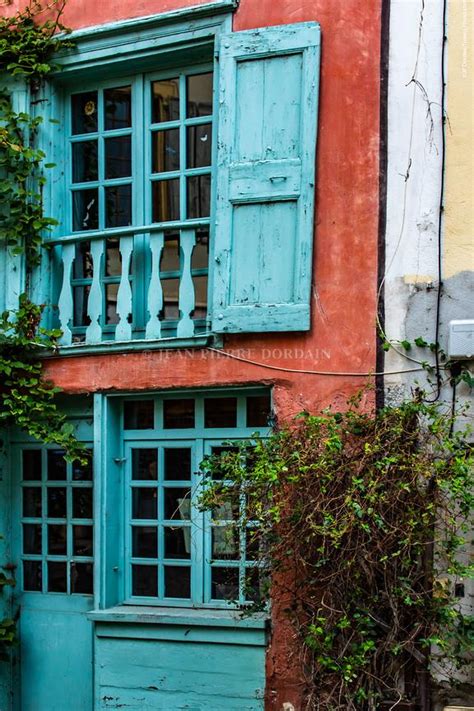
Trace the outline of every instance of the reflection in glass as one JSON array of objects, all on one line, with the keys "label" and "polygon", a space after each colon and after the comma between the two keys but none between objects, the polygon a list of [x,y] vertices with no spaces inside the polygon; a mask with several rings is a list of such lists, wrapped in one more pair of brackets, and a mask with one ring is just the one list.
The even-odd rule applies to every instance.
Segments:
[{"label": "reflection in glass", "polygon": [[165,480],[189,480],[191,476],[191,449],[187,448],[166,448],[164,452],[165,464]]},{"label": "reflection in glass", "polygon": [[131,86],[107,89],[104,92],[104,109],[105,113],[104,122],[105,130],[110,130],[130,127],[132,122],[131,117]]},{"label": "reflection in glass", "polygon": [[23,589],[26,591],[42,591],[42,561],[23,561]]},{"label": "reflection in glass", "polygon": [[191,517],[191,489],[164,487],[164,518],[167,520],[177,519],[184,520],[189,520]]},{"label": "reflection in glass", "polygon": [[49,487],[47,491],[47,514],[49,518],[66,518],[67,505],[66,494],[66,488]]},{"label": "reflection in glass", "polygon": [[104,140],[105,152],[105,178],[109,179],[128,177],[132,175],[131,136],[121,136],[119,137],[108,138]]},{"label": "reflection in glass", "polygon": [[72,182],[75,183],[94,181],[98,180],[98,153],[97,140],[76,142],[72,144]]},{"label": "reflection in glass", "polygon": [[152,222],[163,222],[175,220],[179,220],[180,216],[180,183],[179,179],[154,181],[152,184],[152,203],[153,207]]},{"label": "reflection in glass", "polygon": [[192,313],[192,319],[205,319],[207,314],[207,305],[208,283],[208,276],[194,276],[192,277],[195,293],[195,307]]},{"label": "reflection in glass", "polygon": [[190,76],[186,77],[187,97],[187,117],[207,116],[212,114],[213,75],[212,72]]},{"label": "reflection in glass", "polygon": [[34,488],[30,487],[25,487],[23,490],[23,516],[37,518],[41,517],[42,511],[42,490],[38,487]]},{"label": "reflection in glass", "polygon": [[210,216],[210,199],[211,179],[209,174],[204,175],[187,177],[187,218],[192,219]]},{"label": "reflection in glass", "polygon": [[167,559],[190,559],[190,527],[164,527],[164,557]]},{"label": "reflection in glass", "polygon": [[67,555],[67,532],[66,525],[49,524],[47,528],[48,532],[48,554],[53,555]]},{"label": "reflection in glass", "polygon": [[93,495],[92,488],[73,488],[72,492],[73,500],[73,518],[84,519],[91,519],[93,514]]},{"label": "reflection in glass", "polygon": [[156,448],[148,449],[140,449],[132,449],[132,480],[157,480],[158,476],[158,452]]},{"label": "reflection in glass", "polygon": [[91,244],[89,240],[77,242],[75,246],[75,254],[73,272],[74,279],[92,279],[93,275],[93,262],[91,252]]},{"label": "reflection in glass", "polygon": [[205,422],[205,427],[209,428],[230,427],[236,427],[237,421],[237,398],[205,398],[204,402]]},{"label": "reflection in glass", "polygon": [[70,567],[70,571],[71,593],[92,594],[93,592],[93,564],[89,563],[71,562]]},{"label": "reflection in glass", "polygon": [[23,554],[42,554],[42,528],[40,524],[23,524]]},{"label": "reflection in glass", "polygon": [[90,453],[87,458],[87,462],[84,464],[78,462],[74,462],[72,466],[72,479],[76,481],[91,481],[93,477],[93,468],[92,453]]},{"label": "reflection in glass", "polygon": [[156,131],[152,133],[152,172],[156,173],[177,170],[180,168],[179,146],[179,129],[168,129],[170,130]]},{"label": "reflection in glass", "polygon": [[131,184],[126,185],[110,186],[105,188],[105,205],[106,215],[105,226],[109,228],[116,227],[130,226],[132,219],[132,193]]},{"label": "reflection in glass", "polygon": [[157,544],[157,527],[145,526],[147,527],[132,527],[132,556],[138,558],[156,558],[158,553]]},{"label": "reflection in glass", "polygon": [[143,488],[134,487],[132,490],[132,519],[157,519],[157,498],[158,494],[156,488]]},{"label": "reflection in glass", "polygon": [[22,456],[23,460],[23,481],[39,481],[42,477],[42,457],[41,450],[37,449],[29,449],[27,450],[23,450]]},{"label": "reflection in glass", "polygon": [[193,168],[206,167],[211,165],[212,144],[212,126],[211,123],[187,127],[187,168]]},{"label": "reflection in glass", "polygon": [[190,598],[191,592],[190,588],[191,570],[189,566],[164,566],[165,584],[165,597],[174,598]]},{"label": "reflection in glass", "polygon": [[179,271],[180,267],[180,246],[179,233],[166,232],[164,240],[164,247],[162,251],[160,265],[160,272]]},{"label": "reflection in glass", "polygon": [[64,457],[65,453],[64,450],[53,450],[49,449],[47,452],[47,476],[48,480],[66,480],[67,476],[67,468],[66,461]]},{"label": "reflection in glass", "polygon": [[213,567],[211,575],[212,595],[212,599],[223,600],[238,600],[239,594],[239,568],[229,568]]},{"label": "reflection in glass", "polygon": [[231,525],[225,526],[212,526],[212,555],[213,559],[221,559],[238,560],[240,557],[238,532],[235,526]]},{"label": "reflection in glass", "polygon": [[191,266],[192,270],[203,269],[208,269],[209,245],[209,231],[205,229],[196,230],[196,243],[193,250]]},{"label": "reflection in glass", "polygon": [[80,556],[92,556],[93,550],[93,527],[84,525],[73,525],[73,554]]},{"label": "reflection in glass", "polygon": [[97,91],[91,91],[71,96],[72,130],[73,135],[95,132],[98,130],[98,118],[97,107],[98,103],[97,96]]},{"label": "reflection in glass", "polygon": [[164,429],[182,429],[194,427],[195,418],[194,415],[194,399],[180,399],[176,400],[163,400]]},{"label": "reflection in glass", "polygon": [[160,313],[160,318],[163,320],[178,320],[180,315],[179,306],[179,278],[174,278],[172,279],[162,279],[163,308]]},{"label": "reflection in glass", "polygon": [[106,276],[121,276],[122,264],[120,249],[120,242],[119,238],[110,238],[106,240]]},{"label": "reflection in glass", "polygon": [[156,597],[158,593],[158,587],[157,566],[139,565],[132,565],[132,595],[146,597]]},{"label": "reflection in glass", "polygon": [[141,401],[125,401],[124,406],[124,429],[152,429],[154,426],[154,402],[151,400],[145,400]]},{"label": "reflection in glass", "polygon": [[98,229],[98,191],[96,187],[93,189],[79,190],[73,192],[73,231],[81,231]]},{"label": "reflection in glass", "polygon": [[171,79],[156,81],[151,83],[152,103],[152,122],[157,123],[179,119],[179,78],[171,78]]},{"label": "reflection in glass", "polygon": [[90,324],[91,320],[88,314],[88,302],[90,290],[90,285],[74,287],[73,290],[73,301],[74,305],[73,320],[73,325],[76,327],[86,326]]},{"label": "reflection in glass", "polygon": [[67,593],[67,566],[66,562],[54,562],[48,561],[47,565],[48,575],[48,592],[58,592]]}]

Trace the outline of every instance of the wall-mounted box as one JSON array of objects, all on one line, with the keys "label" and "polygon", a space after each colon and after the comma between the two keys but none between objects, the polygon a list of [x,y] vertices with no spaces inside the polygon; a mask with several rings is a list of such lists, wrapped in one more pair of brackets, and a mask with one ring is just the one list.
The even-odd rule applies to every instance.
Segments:
[{"label": "wall-mounted box", "polygon": [[474,358],[474,319],[466,319],[464,320],[451,320],[449,323],[448,348],[448,355],[450,359],[470,359]]}]

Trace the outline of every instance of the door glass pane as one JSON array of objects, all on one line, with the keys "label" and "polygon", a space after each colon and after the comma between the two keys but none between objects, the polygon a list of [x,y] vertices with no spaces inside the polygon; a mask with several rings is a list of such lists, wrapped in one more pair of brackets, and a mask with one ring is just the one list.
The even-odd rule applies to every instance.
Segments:
[{"label": "door glass pane", "polygon": [[67,468],[66,461],[64,457],[64,450],[47,450],[47,476],[48,480],[66,480],[67,474]]},{"label": "door glass pane", "polygon": [[49,561],[47,565],[48,567],[48,592],[58,592],[67,593],[67,562],[53,562]]},{"label": "door glass pane", "polygon": [[80,556],[92,556],[93,550],[93,526],[76,525],[73,528],[73,554]]},{"label": "door glass pane", "polygon": [[132,556],[139,558],[156,558],[158,553],[157,542],[157,528],[149,526],[143,527],[134,526],[132,529]]},{"label": "door glass pane", "polygon": [[79,94],[75,94],[71,98],[72,126],[72,132],[74,135],[95,132],[98,130],[97,95],[97,91],[92,91]]},{"label": "door glass pane", "polygon": [[122,263],[120,249],[120,238],[110,238],[106,240],[106,276],[120,276],[122,269]]},{"label": "door glass pane", "polygon": [[23,554],[42,554],[42,526],[39,524],[23,524]]},{"label": "door glass pane", "polygon": [[152,103],[152,122],[157,123],[179,119],[179,78],[171,78],[171,79],[156,81],[151,83]]},{"label": "door glass pane", "polygon": [[179,233],[171,233],[169,232],[165,234],[164,245],[161,256],[160,265],[160,271],[162,272],[179,271],[180,267],[180,246]]},{"label": "door glass pane", "polygon": [[212,114],[213,75],[212,72],[187,77],[186,83],[187,87],[187,117],[207,116]]},{"label": "door glass pane", "polygon": [[124,406],[124,429],[152,429],[154,426],[154,402],[151,400],[145,400],[141,401],[125,401]]},{"label": "door glass pane", "polygon": [[131,176],[132,170],[131,143],[131,136],[122,136],[118,137],[108,138],[104,140],[105,148],[105,179],[111,179]]},{"label": "door glass pane", "polygon": [[177,400],[164,400],[163,403],[164,428],[169,429],[178,429],[193,428],[195,424],[194,409],[194,399],[181,399]]},{"label": "door glass pane", "polygon": [[91,321],[88,312],[88,302],[90,290],[90,285],[74,287],[73,292],[73,302],[74,306],[73,321],[73,325],[76,327],[88,326]]},{"label": "door glass pane", "polygon": [[212,142],[212,126],[210,123],[196,126],[191,126],[187,128],[187,168],[195,168],[211,166]]},{"label": "door glass pane", "polygon": [[209,231],[204,229],[196,231],[196,243],[193,250],[192,257],[192,270],[203,269],[207,269],[209,264]]},{"label": "door glass pane", "polygon": [[162,279],[163,304],[163,308],[160,314],[160,318],[163,320],[178,320],[180,315],[179,306],[179,279]]},{"label": "door glass pane", "polygon": [[180,168],[179,146],[179,129],[169,129],[171,130],[156,131],[152,133],[152,172],[156,173],[177,170]]},{"label": "door glass pane", "polygon": [[117,312],[117,303],[119,284],[106,284],[105,289],[105,300],[106,304],[105,323],[110,325],[111,324],[117,324],[120,320],[119,316]]},{"label": "door glass pane", "polygon": [[247,397],[246,417],[247,421],[247,427],[267,427],[271,411],[270,395],[265,395],[263,396],[251,396]]},{"label": "door glass pane", "polygon": [[191,531],[189,527],[165,527],[164,530],[165,534],[164,539],[164,544],[165,548],[164,553],[165,558],[170,559],[190,559],[190,541]]},{"label": "door glass pane", "polygon": [[42,457],[41,450],[37,449],[38,450],[23,450],[23,481],[40,481],[42,477]]},{"label": "door glass pane", "polygon": [[47,528],[48,530],[48,554],[53,555],[67,555],[67,530],[65,525],[50,524]]},{"label": "door glass pane", "polygon": [[131,184],[105,187],[105,200],[106,218],[105,222],[107,228],[120,227],[131,225],[132,219],[132,193]]},{"label": "door glass pane", "polygon": [[91,519],[93,514],[93,503],[92,488],[75,488],[72,490],[73,500],[73,518],[84,519]]},{"label": "door glass pane", "polygon": [[158,476],[158,452],[156,448],[154,449],[136,449],[132,450],[132,479],[137,480],[157,480]]},{"label": "door glass pane", "polygon": [[105,110],[104,124],[105,130],[120,129],[130,127],[132,122],[131,115],[131,86],[126,86],[122,87],[107,89],[104,92],[104,112]]},{"label": "door glass pane", "polygon": [[238,560],[240,556],[238,531],[234,525],[228,526],[212,526],[212,558],[218,560]]},{"label": "door glass pane", "polygon": [[42,513],[42,492],[41,488],[24,487],[23,490],[23,516],[37,518],[41,517]]},{"label": "door glass pane", "polygon": [[208,276],[192,276],[195,293],[195,307],[192,313],[192,319],[205,319],[207,315],[207,305],[208,283]]},{"label": "door glass pane", "polygon": [[191,592],[190,586],[191,576],[191,569],[187,566],[164,566],[165,584],[165,597],[176,598],[190,598]]},{"label": "door glass pane", "polygon": [[96,189],[79,190],[73,192],[73,230],[78,231],[93,230],[98,229],[98,190]]},{"label": "door glass pane", "polygon": [[158,585],[157,566],[139,565],[132,565],[132,595],[148,597],[156,597],[158,593]]},{"label": "door glass pane", "polygon": [[93,261],[92,259],[90,241],[87,240],[76,243],[75,248],[75,254],[73,270],[73,275],[74,279],[92,279],[93,275]]},{"label": "door glass pane", "polygon": [[88,141],[83,141],[72,143],[72,182],[75,183],[94,181],[98,181],[98,149],[97,140],[92,140]]},{"label": "door glass pane", "polygon": [[190,489],[183,488],[165,487],[164,490],[164,518],[168,520],[176,519],[185,520],[189,520],[191,516],[191,493]]},{"label": "door glass pane", "polygon": [[189,480],[191,476],[191,449],[187,448],[166,448],[164,453],[165,463],[165,474],[164,478],[167,480]]},{"label": "door glass pane", "polygon": [[236,427],[237,421],[237,398],[207,398],[204,400],[205,418],[205,427],[211,428],[228,427]]},{"label": "door glass pane", "polygon": [[132,491],[132,519],[157,519],[157,488],[142,488],[134,487]]},{"label": "door glass pane", "polygon": [[66,492],[66,488],[48,488],[47,494],[48,514],[48,518],[66,518],[67,507]]},{"label": "door glass pane", "polygon": [[23,561],[23,589],[26,591],[42,591],[42,561]]},{"label": "door glass pane", "polygon": [[154,181],[152,184],[152,222],[164,222],[180,219],[180,183],[179,179]]},{"label": "door glass pane", "polygon": [[92,594],[93,592],[93,563],[72,562],[70,566],[70,575],[71,593]]},{"label": "door glass pane", "polygon": [[239,568],[230,568],[212,567],[212,598],[219,600],[237,600],[239,596]]},{"label": "door glass pane", "polygon": [[192,219],[210,216],[210,194],[211,182],[210,175],[206,175],[187,177],[187,218]]},{"label": "door glass pane", "polygon": [[93,474],[93,466],[92,455],[89,455],[85,464],[77,462],[73,463],[72,468],[72,476],[73,480],[80,481],[91,481]]}]

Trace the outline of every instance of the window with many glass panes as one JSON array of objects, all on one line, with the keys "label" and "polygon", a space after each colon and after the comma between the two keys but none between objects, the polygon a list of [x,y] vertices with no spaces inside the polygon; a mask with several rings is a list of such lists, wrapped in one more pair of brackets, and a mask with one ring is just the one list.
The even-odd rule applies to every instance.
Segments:
[{"label": "window with many glass panes", "polygon": [[125,564],[125,583],[124,600],[131,603],[183,605],[212,605],[238,601],[242,603],[258,599],[263,578],[252,535],[253,527],[250,521],[244,528],[238,523],[244,513],[245,499],[240,496],[232,506],[221,507],[210,513],[202,513],[197,505],[202,479],[201,463],[206,456],[236,450],[230,442],[250,439],[256,431],[267,435],[270,418],[270,395],[265,391],[241,393],[168,396],[125,400],[123,406],[125,532],[124,550]]},{"label": "window with many glass panes", "polygon": [[22,477],[21,484],[21,585],[25,592],[76,594],[93,594],[93,486],[92,457],[88,458],[87,465],[66,463],[63,449],[23,448],[21,460]]},{"label": "window with many glass panes", "polygon": [[[159,313],[152,315],[161,321],[161,336],[174,335],[180,315],[179,303],[184,264],[185,241],[191,239],[189,271],[193,290],[192,318],[196,335],[205,330],[207,310],[209,234],[211,196],[213,116],[213,75],[208,65],[188,70],[157,74],[143,74],[77,90],[67,97],[69,131],[66,148],[68,171],[66,178],[67,200],[63,230],[75,241],[75,254],[71,275],[73,306],[72,332],[74,342],[84,341],[86,328],[91,324],[89,303],[95,268],[99,268],[103,304],[100,309],[101,328],[105,339],[111,338],[119,319],[117,305],[124,263],[133,298],[133,308],[128,318],[136,338],[142,336],[149,318],[149,289],[153,259],[159,259],[159,275],[162,297]],[[122,237],[131,237],[130,246],[124,250]],[[183,232],[187,227],[193,234]]]}]

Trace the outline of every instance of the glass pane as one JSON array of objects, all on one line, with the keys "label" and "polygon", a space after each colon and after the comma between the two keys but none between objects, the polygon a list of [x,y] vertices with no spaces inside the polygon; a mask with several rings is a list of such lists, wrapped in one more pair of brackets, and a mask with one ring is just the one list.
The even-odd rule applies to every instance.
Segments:
[{"label": "glass pane", "polygon": [[213,471],[213,478],[218,480],[222,479],[231,478],[231,474],[232,470],[235,465],[235,456],[232,456],[239,451],[237,447],[227,446],[218,446],[216,447],[212,447],[212,456],[220,458],[220,469]]},{"label": "glass pane", "polygon": [[93,526],[74,525],[73,528],[73,554],[80,556],[92,556],[93,552]]},{"label": "glass pane", "polygon": [[72,144],[72,182],[76,183],[94,181],[98,181],[98,144],[96,139],[91,141],[85,141],[77,142]]},{"label": "glass pane", "polygon": [[106,213],[105,226],[109,228],[127,226],[131,225],[132,219],[132,193],[131,184],[115,186],[105,188],[105,205]]},{"label": "glass pane", "polygon": [[117,324],[120,320],[119,316],[117,312],[117,303],[119,284],[105,284],[105,300],[106,304],[105,321],[106,324]]},{"label": "glass pane", "polygon": [[191,266],[193,270],[198,269],[207,269],[209,264],[209,230],[198,230],[196,233],[196,244],[193,250]]},{"label": "glass pane", "polygon": [[231,495],[231,499],[217,506],[212,509],[212,520],[220,522],[226,521],[228,522],[235,521],[239,518],[240,512],[240,498],[238,494]]},{"label": "glass pane", "polygon": [[169,429],[182,429],[194,427],[195,418],[194,415],[194,399],[182,399],[178,400],[165,400],[163,403],[164,428]]},{"label": "glass pane", "polygon": [[190,520],[191,516],[191,490],[186,488],[178,488],[164,487],[164,518],[168,520],[176,519],[185,520]]},{"label": "glass pane", "polygon": [[23,589],[26,591],[42,591],[42,565],[41,561],[23,561]]},{"label": "glass pane", "polygon": [[47,526],[48,532],[48,554],[53,555],[67,555],[67,530],[66,525],[50,525]]},{"label": "glass pane", "polygon": [[23,490],[23,516],[37,518],[42,516],[42,492],[41,488],[24,487]]},{"label": "glass pane", "polygon": [[132,480],[157,480],[158,476],[158,452],[156,448],[152,449],[136,449],[132,450]]},{"label": "glass pane", "polygon": [[206,167],[211,165],[212,147],[212,123],[195,126],[191,126],[187,128],[187,168],[193,168]]},{"label": "glass pane", "polygon": [[54,562],[48,561],[48,592],[58,592],[67,593],[67,562]]},{"label": "glass pane", "polygon": [[192,313],[192,319],[202,319],[206,318],[207,312],[208,276],[192,276],[195,293],[195,307]]},{"label": "glass pane", "polygon": [[37,449],[38,450],[23,450],[22,456],[23,458],[23,480],[27,481],[39,481],[42,477],[42,455],[41,450]]},{"label": "glass pane", "polygon": [[72,492],[73,498],[73,518],[86,519],[91,519],[93,515],[93,493],[92,488],[73,488]]},{"label": "glass pane", "polygon": [[137,596],[156,597],[158,593],[158,586],[157,567],[155,566],[139,565],[132,565],[132,595]]},{"label": "glass pane", "polygon": [[98,229],[98,188],[92,189],[73,191],[73,231],[93,230]]},{"label": "glass pane", "polygon": [[124,429],[154,429],[154,402],[151,400],[145,400],[143,401],[126,401],[124,404]]},{"label": "glass pane", "polygon": [[176,170],[180,170],[179,141],[179,129],[168,129],[170,130],[156,131],[152,133],[152,172],[156,173]]},{"label": "glass pane", "polygon": [[92,454],[88,455],[86,464],[82,464],[77,462],[73,463],[72,468],[72,479],[76,481],[91,481],[93,477],[93,467]]},{"label": "glass pane", "polygon": [[206,217],[210,216],[210,195],[211,179],[209,174],[190,177],[187,178],[187,219]]},{"label": "glass pane", "polygon": [[179,120],[179,78],[168,79],[152,82],[151,86],[152,98],[152,122],[157,123],[166,121]]},{"label": "glass pane", "polygon": [[82,241],[75,244],[75,255],[73,273],[74,279],[92,279],[93,275],[93,262],[90,247],[90,241]]},{"label": "glass pane", "polygon": [[97,95],[97,91],[91,91],[79,94],[75,94],[71,98],[72,126],[72,132],[74,135],[86,133],[96,132],[98,128]]},{"label": "glass pane", "polygon": [[265,575],[259,568],[253,567],[246,570],[245,584],[244,591],[245,599],[252,602],[260,602],[265,588]]},{"label": "glass pane", "polygon": [[190,527],[173,528],[167,527],[164,530],[165,534],[164,549],[164,557],[168,559],[190,559],[190,547],[191,531]]},{"label": "glass pane", "polygon": [[49,487],[47,493],[47,510],[49,518],[66,518],[67,507],[66,496],[66,488],[56,488]]},{"label": "glass pane", "polygon": [[189,480],[191,477],[191,449],[187,448],[166,448],[164,453],[165,459],[165,474],[164,478],[167,480]]},{"label": "glass pane", "polygon": [[163,320],[178,320],[180,315],[179,306],[179,279],[162,279],[163,307],[160,313],[160,318]]},{"label": "glass pane", "polygon": [[42,554],[42,526],[39,524],[23,524],[23,554]]},{"label": "glass pane", "polygon": [[212,526],[212,555],[213,559],[221,559],[238,560],[240,557],[238,531],[235,526]]},{"label": "glass pane", "polygon": [[164,566],[165,584],[165,597],[178,598],[190,598],[191,591],[190,589],[191,571],[190,567],[178,566]]},{"label": "glass pane", "polygon": [[93,594],[93,563],[87,563],[71,562],[71,593]]},{"label": "glass pane", "polygon": [[132,519],[157,519],[157,501],[158,493],[156,488],[138,488],[134,487],[132,490]]},{"label": "glass pane", "polygon": [[131,136],[121,136],[105,139],[105,179],[111,179],[132,176]]},{"label": "glass pane", "polygon": [[74,287],[73,292],[74,311],[73,318],[73,325],[76,327],[86,326],[90,324],[91,320],[88,314],[88,302],[90,290],[90,286],[84,286]]},{"label": "glass pane", "polygon": [[236,427],[237,421],[237,398],[207,398],[204,400],[205,420],[205,427],[211,428],[226,427]]},{"label": "glass pane", "polygon": [[179,179],[154,181],[152,184],[152,203],[153,207],[152,222],[163,222],[180,219],[180,183]]},{"label": "glass pane", "polygon": [[127,86],[118,88],[106,89],[104,92],[104,124],[105,130],[120,129],[130,127],[132,122],[131,115],[131,86]]},{"label": "glass pane", "polygon": [[66,480],[67,476],[67,468],[66,461],[64,458],[65,453],[64,450],[47,450],[47,476],[48,480]]},{"label": "glass pane", "polygon": [[132,556],[139,558],[156,558],[158,554],[157,541],[157,527],[146,526],[148,527],[132,527]]},{"label": "glass pane", "polygon": [[239,568],[227,568],[213,567],[211,575],[212,587],[212,598],[220,600],[238,600],[239,594]]},{"label": "glass pane", "polygon": [[161,256],[160,267],[160,272],[179,271],[180,269],[180,248],[179,233],[165,233],[164,246]]},{"label": "glass pane", "polygon": [[106,276],[120,276],[122,269],[122,263],[120,249],[120,242],[119,238],[110,238],[106,240]]},{"label": "glass pane", "polygon": [[247,427],[259,427],[260,425],[267,428],[271,412],[271,403],[269,394],[262,396],[251,396],[247,397],[247,406],[246,411]]},{"label": "glass pane", "polygon": [[207,116],[212,114],[213,72],[187,77],[187,117]]}]

